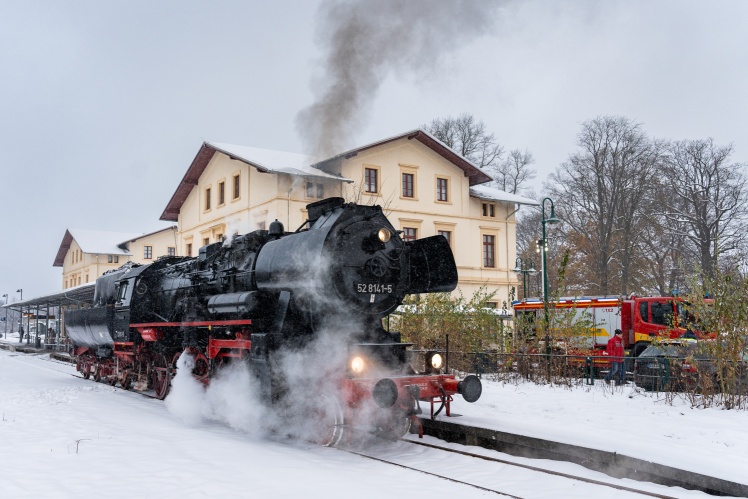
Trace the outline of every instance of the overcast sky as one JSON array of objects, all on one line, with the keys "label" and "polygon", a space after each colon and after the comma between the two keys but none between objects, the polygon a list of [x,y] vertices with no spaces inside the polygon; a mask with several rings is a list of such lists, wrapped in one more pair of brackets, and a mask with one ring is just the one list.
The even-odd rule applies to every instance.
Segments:
[{"label": "overcast sky", "polygon": [[[323,23],[319,1],[76,1],[0,0],[0,217],[4,228],[0,252],[0,292],[18,301],[20,287],[26,299],[62,289],[61,270],[51,265],[67,228],[146,233],[168,225],[158,219],[204,139],[291,152],[308,152],[309,145],[297,131],[297,115],[314,104],[328,76],[324,40],[332,26]],[[714,138],[717,144],[734,144],[733,161],[748,163],[748,29],[748,1],[497,1],[490,22],[480,24],[466,16],[459,25],[453,2],[425,1],[419,7],[432,31],[419,34],[436,54],[414,53],[427,63],[419,66],[412,57],[387,68],[390,52],[385,52],[377,86],[367,88],[344,143],[351,147],[407,131],[438,117],[471,113],[484,122],[507,149],[527,148],[535,155],[539,174],[531,188],[539,193],[548,174],[573,153],[580,122],[601,115],[621,115],[640,122],[649,135],[669,139]],[[374,31],[392,28],[386,18],[372,19]],[[442,9],[457,29],[434,22]]]}]

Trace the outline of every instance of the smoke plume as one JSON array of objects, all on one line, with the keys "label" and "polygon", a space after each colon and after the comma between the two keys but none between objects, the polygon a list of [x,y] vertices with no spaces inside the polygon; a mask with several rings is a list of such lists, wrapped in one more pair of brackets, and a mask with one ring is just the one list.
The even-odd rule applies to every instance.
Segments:
[{"label": "smoke plume", "polygon": [[366,119],[370,108],[384,79],[396,72],[400,75],[419,75],[431,71],[434,75],[443,58],[490,30],[494,24],[498,1],[474,0],[429,1],[425,0],[356,0],[350,1],[330,0],[323,3],[318,14],[317,36],[324,53],[321,72],[312,84],[317,99],[313,104],[299,112],[296,118],[296,126],[309,153],[326,158],[343,151],[345,146],[350,146],[350,136]]}]

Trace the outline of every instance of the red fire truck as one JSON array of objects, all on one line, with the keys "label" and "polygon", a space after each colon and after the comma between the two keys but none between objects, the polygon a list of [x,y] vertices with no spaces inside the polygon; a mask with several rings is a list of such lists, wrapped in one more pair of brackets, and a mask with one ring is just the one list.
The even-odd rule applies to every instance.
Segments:
[{"label": "red fire truck", "polygon": [[[615,329],[622,329],[626,355],[637,356],[656,338],[677,338],[684,334],[689,326],[690,315],[685,309],[686,302],[680,297],[642,297],[632,296],[627,298],[604,296],[606,297],[586,297],[564,298],[548,303],[549,309],[567,309],[571,314],[570,318],[571,322],[588,321],[589,326],[583,334],[577,335],[570,347],[577,351],[604,350]],[[544,302],[538,298],[512,302],[517,324],[531,329],[544,316]],[[700,336],[699,331],[693,331],[695,335]],[[535,331],[524,331],[531,334]]]}]

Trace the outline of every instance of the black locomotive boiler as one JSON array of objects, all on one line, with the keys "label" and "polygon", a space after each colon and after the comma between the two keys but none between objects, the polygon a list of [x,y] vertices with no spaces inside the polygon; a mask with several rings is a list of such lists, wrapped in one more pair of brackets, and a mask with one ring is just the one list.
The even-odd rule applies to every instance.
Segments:
[{"label": "black locomotive boiler", "polygon": [[260,230],[202,247],[197,257],[164,257],[149,265],[128,264],[97,279],[93,307],[65,312],[65,324],[73,345],[78,369],[84,376],[141,391],[153,390],[159,399],[167,395],[178,357],[186,351],[194,356],[193,376],[207,383],[225,362],[247,362],[262,388],[262,397],[267,406],[276,406],[292,389],[280,361],[289,352],[303,352],[323,334],[345,350],[346,360],[324,385],[334,386],[337,393],[311,394],[335,406],[332,421],[319,440],[326,445],[338,444],[346,428],[355,428],[367,413],[366,426],[389,436],[401,436],[414,423],[418,425],[419,400],[431,403],[431,414],[439,403],[449,413],[453,395],[460,392],[469,403],[480,398],[481,381],[473,375],[458,381],[454,375],[442,373],[440,354],[429,355],[425,366],[413,366],[407,351],[410,344],[402,343],[399,334],[384,330],[381,320],[394,311],[408,294],[452,291],[457,285],[457,269],[447,240],[440,236],[405,242],[378,207],[345,203],[342,198],[330,198],[308,205],[308,220],[297,232],[286,232],[277,220],[266,230]]}]

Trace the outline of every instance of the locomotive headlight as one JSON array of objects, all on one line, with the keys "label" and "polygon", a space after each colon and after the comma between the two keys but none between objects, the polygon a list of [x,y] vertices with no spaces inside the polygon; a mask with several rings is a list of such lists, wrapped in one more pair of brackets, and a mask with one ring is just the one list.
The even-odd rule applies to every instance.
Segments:
[{"label": "locomotive headlight", "polygon": [[350,365],[351,371],[356,374],[360,374],[364,371],[365,365],[365,361],[363,357],[359,356],[356,356],[351,359]]},{"label": "locomotive headlight", "polygon": [[443,359],[441,355],[437,353],[436,352],[431,358],[430,364],[433,369],[441,369],[441,368],[443,364]]},{"label": "locomotive headlight", "polygon": [[444,362],[443,357],[440,353],[431,351],[427,353],[425,359],[425,371],[432,373],[438,373],[443,366]]},{"label": "locomotive headlight", "polygon": [[379,229],[373,228],[367,236],[362,239],[362,249],[370,254],[385,249],[384,244],[391,240],[392,235],[391,231],[385,227]]}]

